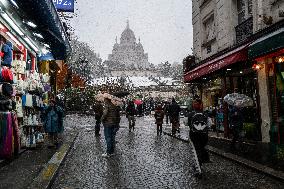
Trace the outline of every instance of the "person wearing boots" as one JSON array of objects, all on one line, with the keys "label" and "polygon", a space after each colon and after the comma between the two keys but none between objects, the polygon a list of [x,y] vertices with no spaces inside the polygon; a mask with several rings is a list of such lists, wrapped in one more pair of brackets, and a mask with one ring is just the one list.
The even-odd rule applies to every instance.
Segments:
[{"label": "person wearing boots", "polygon": [[162,126],[164,117],[164,113],[163,108],[161,104],[159,104],[156,109],[155,112],[154,116],[156,121],[155,123],[157,124],[157,135],[161,135],[162,133]]}]

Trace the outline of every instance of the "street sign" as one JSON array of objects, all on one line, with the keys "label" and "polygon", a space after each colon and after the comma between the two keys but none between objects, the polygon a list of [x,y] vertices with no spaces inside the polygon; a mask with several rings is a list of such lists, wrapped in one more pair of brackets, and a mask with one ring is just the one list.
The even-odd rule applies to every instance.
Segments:
[{"label": "street sign", "polygon": [[53,2],[57,10],[61,12],[74,12],[74,0],[53,0]]}]

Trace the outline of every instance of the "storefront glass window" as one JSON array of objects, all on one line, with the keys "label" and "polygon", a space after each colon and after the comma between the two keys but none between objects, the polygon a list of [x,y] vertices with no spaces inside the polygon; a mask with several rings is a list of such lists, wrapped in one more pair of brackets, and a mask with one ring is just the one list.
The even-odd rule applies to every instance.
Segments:
[{"label": "storefront glass window", "polygon": [[284,63],[274,63],[276,64],[271,64],[269,70],[269,75],[270,91],[272,119],[271,136],[271,140],[273,143],[280,144],[284,144]]}]

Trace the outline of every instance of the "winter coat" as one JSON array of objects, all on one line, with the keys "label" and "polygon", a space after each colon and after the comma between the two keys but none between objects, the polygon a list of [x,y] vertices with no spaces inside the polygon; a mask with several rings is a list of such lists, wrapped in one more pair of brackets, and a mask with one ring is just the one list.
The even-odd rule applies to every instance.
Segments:
[{"label": "winter coat", "polygon": [[229,109],[229,119],[230,127],[242,127],[243,123],[243,114],[240,108],[239,108],[232,106]]},{"label": "winter coat", "polygon": [[169,104],[165,104],[164,108],[164,112],[167,116],[169,113]]},{"label": "winter coat", "polygon": [[126,115],[129,116],[133,116],[137,113],[136,112],[134,104],[132,105],[128,105],[126,109]]},{"label": "winter coat", "polygon": [[59,133],[63,132],[63,112],[62,108],[58,106],[53,106],[55,107],[48,106],[44,111],[44,128],[47,133]]},{"label": "winter coat", "polygon": [[102,122],[104,126],[111,126],[115,127],[119,125],[120,121],[120,107],[118,106],[116,106],[110,102],[107,102],[105,105],[103,112],[102,118]]},{"label": "winter coat", "polygon": [[156,124],[159,125],[163,124],[164,115],[164,111],[162,110],[155,110],[155,112],[154,116],[156,120]]},{"label": "winter coat", "polygon": [[93,111],[94,109],[96,119],[99,118],[100,120],[103,114],[103,105],[100,103],[96,103],[93,107]]},{"label": "winter coat", "polygon": [[179,117],[180,112],[181,110],[180,106],[176,103],[174,103],[170,105],[169,108],[169,114],[170,118],[174,119],[178,119]]},{"label": "winter coat", "polygon": [[13,47],[11,42],[8,41],[7,43],[3,45],[2,50],[4,52],[3,63],[2,61],[1,65],[11,67],[12,59],[12,51]]}]

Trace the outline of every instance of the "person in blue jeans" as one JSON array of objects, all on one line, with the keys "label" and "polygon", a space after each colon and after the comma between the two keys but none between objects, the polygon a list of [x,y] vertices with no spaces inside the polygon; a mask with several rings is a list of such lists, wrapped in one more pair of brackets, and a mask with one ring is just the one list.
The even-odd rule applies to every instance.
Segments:
[{"label": "person in blue jeans", "polygon": [[102,157],[106,157],[106,158],[110,157],[114,155],[115,143],[115,137],[120,120],[119,109],[119,107],[113,104],[112,103],[110,99],[106,98],[105,99],[105,104],[103,112],[102,121],[104,128],[104,133],[107,146],[107,148],[106,153],[102,154]]}]

